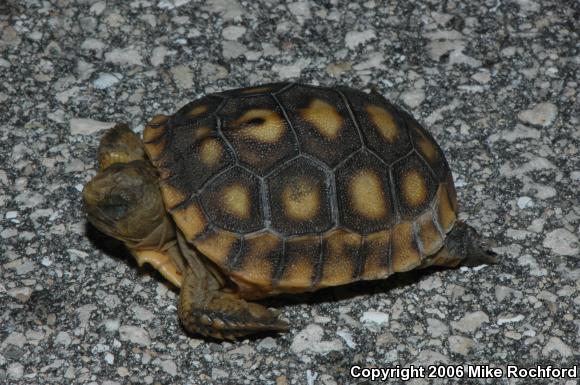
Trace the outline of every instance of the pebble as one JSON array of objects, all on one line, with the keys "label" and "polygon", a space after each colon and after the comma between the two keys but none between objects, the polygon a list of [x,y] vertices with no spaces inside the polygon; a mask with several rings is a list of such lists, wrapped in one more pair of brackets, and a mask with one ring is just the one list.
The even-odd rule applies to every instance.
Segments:
[{"label": "pebble", "polygon": [[56,343],[54,344],[66,346],[71,345],[72,339],[69,333],[65,331],[61,331],[56,336],[54,341]]},{"label": "pebble", "polygon": [[451,352],[463,355],[467,355],[471,351],[475,345],[475,341],[469,338],[463,336],[457,335],[453,335],[448,338],[449,348]]},{"label": "pebble", "polygon": [[361,45],[362,45],[376,38],[376,34],[374,30],[371,29],[363,31],[349,31],[345,36],[345,43],[346,47],[350,49],[354,49]]},{"label": "pebble", "polygon": [[498,317],[496,324],[501,325],[508,323],[512,323],[519,322],[525,319],[524,315],[520,314],[516,315],[505,315]]},{"label": "pebble", "polygon": [[546,102],[535,105],[532,109],[521,111],[518,115],[518,117],[522,122],[538,126],[545,127],[552,125],[557,115],[558,111],[557,107],[552,103]]},{"label": "pebble", "polygon": [[550,337],[550,338],[545,346],[542,350],[542,354],[547,357],[553,352],[558,352],[561,356],[565,358],[569,357],[573,355],[572,349],[559,338],[557,337]]},{"label": "pebble", "polygon": [[481,327],[483,323],[489,323],[489,318],[485,312],[479,311],[475,311],[477,312],[468,313],[461,318],[460,320],[451,322],[451,326],[455,329],[467,333],[472,333]]},{"label": "pebble", "polygon": [[236,40],[243,36],[246,32],[246,28],[241,26],[227,26],[222,32],[222,36],[227,40]]},{"label": "pebble", "polygon": [[234,59],[243,55],[248,49],[242,44],[238,42],[234,41],[224,41],[222,44],[222,54],[225,59]]},{"label": "pebble", "polygon": [[151,342],[148,333],[144,328],[136,326],[124,325],[119,327],[119,332],[121,341],[129,341],[142,346],[149,346]]},{"label": "pebble", "polygon": [[127,47],[125,48],[121,48],[115,49],[109,52],[105,53],[105,61],[115,64],[120,65],[139,65],[143,65],[142,60],[141,54],[133,47]]},{"label": "pebble", "polygon": [[14,379],[19,379],[23,377],[24,373],[24,366],[17,362],[15,363],[11,363],[8,367],[6,372],[9,378]]},{"label": "pebble", "polygon": [[114,74],[110,73],[101,73],[93,82],[94,87],[98,89],[106,89],[118,83],[122,77],[123,76],[117,73]]},{"label": "pebble", "polygon": [[311,60],[309,59],[301,58],[296,61],[292,64],[287,65],[275,64],[272,68],[273,71],[276,72],[281,79],[285,79],[298,78],[300,75],[302,70],[310,64]]},{"label": "pebble", "polygon": [[360,318],[360,322],[365,323],[385,324],[389,322],[389,314],[383,312],[375,311],[366,311],[368,312],[364,312]]},{"label": "pebble", "polygon": [[72,118],[69,123],[70,131],[72,135],[88,135],[93,134],[100,131],[106,130],[114,126],[116,124],[112,122],[105,122],[97,121],[92,119],[84,118]]},{"label": "pebble", "polygon": [[287,5],[289,10],[297,19],[300,24],[303,24],[306,19],[310,19],[312,15],[311,16],[310,4],[306,1],[297,1],[299,2],[294,2]]},{"label": "pebble", "polygon": [[179,65],[170,69],[174,81],[179,88],[184,89],[191,89],[193,85],[193,74],[191,69],[186,65]]},{"label": "pebble", "polygon": [[335,339],[328,341],[324,341],[322,340],[324,332],[323,328],[316,324],[310,324],[304,329],[297,333],[293,339],[290,349],[296,354],[301,354],[305,352],[322,353],[327,353],[331,351],[340,351],[344,349],[342,343],[339,339]]},{"label": "pebble", "polygon": [[428,318],[427,321],[427,331],[432,337],[436,338],[449,334],[449,326],[445,323],[437,319],[432,318]]},{"label": "pebble", "polygon": [[174,360],[162,360],[159,365],[165,372],[172,376],[176,376],[177,374],[177,366]]},{"label": "pebble", "polygon": [[521,209],[529,208],[534,206],[534,204],[531,198],[527,196],[523,196],[518,198],[517,203],[518,207]]},{"label": "pebble", "polygon": [[564,228],[560,228],[552,231],[546,234],[543,242],[543,246],[552,250],[554,253],[565,256],[571,256],[580,257],[580,246],[579,241],[577,236]]},{"label": "pebble", "polygon": [[141,321],[148,321],[153,319],[154,318],[154,314],[152,312],[145,308],[141,306],[137,305],[132,307],[132,311],[134,315],[135,318]]},{"label": "pebble", "polygon": [[423,89],[422,88],[418,88],[416,89],[411,90],[404,92],[401,96],[401,97],[404,103],[411,108],[416,108],[422,104],[425,99],[425,93]]}]

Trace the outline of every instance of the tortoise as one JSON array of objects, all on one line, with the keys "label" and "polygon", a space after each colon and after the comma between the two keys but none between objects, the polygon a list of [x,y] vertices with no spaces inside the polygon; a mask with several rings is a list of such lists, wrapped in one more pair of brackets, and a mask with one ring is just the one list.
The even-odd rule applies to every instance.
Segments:
[{"label": "tortoise", "polygon": [[149,263],[180,290],[179,317],[186,331],[220,339],[233,339],[260,331],[286,331],[289,325],[278,317],[280,312],[250,301],[282,293],[307,292],[357,281],[383,279],[394,273],[434,265],[451,267],[495,262],[495,257],[471,226],[457,219],[458,208],[453,178],[442,150],[429,133],[414,118],[375,92],[367,93],[344,87],[327,87],[290,83],[274,83],[211,94],[181,107],[173,116],[157,115],[145,126],[142,140],[124,124],[117,125],[104,134],[98,149],[99,173],[85,186],[83,194],[89,221],[101,231],[122,241],[140,264]]}]

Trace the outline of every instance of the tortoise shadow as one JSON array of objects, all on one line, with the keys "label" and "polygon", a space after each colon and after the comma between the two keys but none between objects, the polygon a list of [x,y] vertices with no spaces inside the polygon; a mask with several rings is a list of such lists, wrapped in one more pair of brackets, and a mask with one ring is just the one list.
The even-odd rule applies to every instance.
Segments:
[{"label": "tortoise shadow", "polygon": [[360,296],[371,295],[381,293],[386,293],[392,290],[416,284],[424,277],[428,276],[440,271],[452,270],[452,268],[435,266],[431,266],[426,268],[413,270],[401,273],[396,273],[386,278],[382,279],[363,281],[357,281],[349,284],[333,287],[324,288],[313,292],[297,293],[286,293],[258,300],[257,302],[267,306],[278,308],[285,305],[298,305],[303,304],[312,305],[326,303],[335,303],[344,300],[352,299]]}]

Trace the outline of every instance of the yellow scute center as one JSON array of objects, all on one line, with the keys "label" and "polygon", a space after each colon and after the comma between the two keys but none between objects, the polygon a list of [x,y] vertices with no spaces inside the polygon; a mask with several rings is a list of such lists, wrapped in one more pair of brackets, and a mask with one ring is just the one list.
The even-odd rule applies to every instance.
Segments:
[{"label": "yellow scute center", "polygon": [[390,142],[394,142],[398,135],[398,131],[396,123],[391,113],[384,108],[373,105],[366,106],[366,110],[369,115],[371,120],[377,128],[382,137],[386,140]]},{"label": "yellow scute center", "polygon": [[334,140],[339,136],[341,128],[343,124],[343,119],[335,107],[324,101],[319,99],[315,99],[310,104],[308,108],[300,109],[298,110],[301,117],[317,129],[317,131],[323,136],[328,139]]},{"label": "yellow scute center", "polygon": [[222,192],[222,203],[225,211],[234,216],[241,218],[249,218],[250,214],[251,200],[248,188],[240,184],[234,184],[224,188]]},{"label": "yellow scute center", "polygon": [[424,202],[427,197],[427,187],[424,178],[419,171],[415,170],[411,170],[403,175],[402,186],[402,190],[403,196],[405,200],[410,206],[415,207],[420,205]]},{"label": "yellow scute center", "polygon": [[301,178],[294,183],[287,185],[284,189],[282,195],[282,200],[284,205],[285,213],[292,219],[298,221],[302,221],[310,219],[316,216],[320,202],[319,192],[313,182],[305,178]]},{"label": "yellow scute center", "polygon": [[239,132],[242,137],[250,138],[265,143],[275,143],[282,137],[286,129],[284,121],[276,111],[268,109],[253,109],[246,112],[239,118],[231,122],[231,127],[239,129]]},{"label": "yellow scute center", "polygon": [[384,218],[388,214],[388,209],[381,181],[377,174],[370,170],[362,170],[353,176],[350,186],[350,197],[354,210],[364,217],[373,220]]}]

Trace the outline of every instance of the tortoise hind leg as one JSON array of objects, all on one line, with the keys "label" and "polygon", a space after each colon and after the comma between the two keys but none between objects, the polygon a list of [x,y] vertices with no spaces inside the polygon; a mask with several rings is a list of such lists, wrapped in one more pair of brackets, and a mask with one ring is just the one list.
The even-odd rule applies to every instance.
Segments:
[{"label": "tortoise hind leg", "polygon": [[231,339],[263,331],[285,331],[288,327],[286,322],[279,320],[277,312],[270,310],[263,306],[255,303],[247,302],[235,294],[222,291],[221,285],[209,274],[196,274],[189,266],[185,272],[180,294],[179,317],[185,328],[190,332],[219,339]]}]

